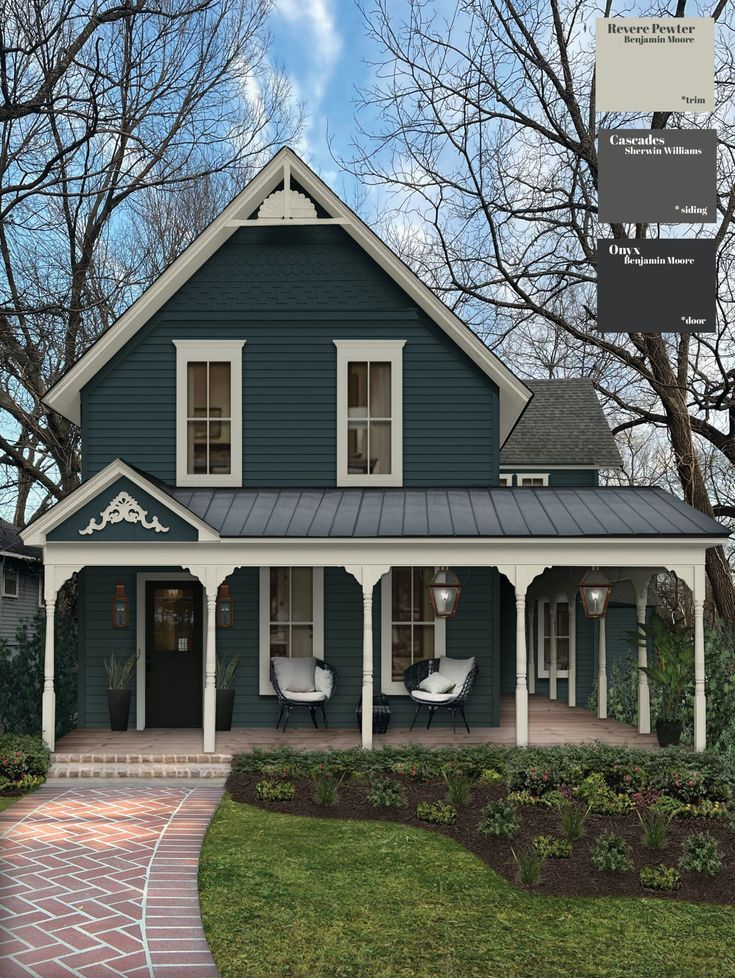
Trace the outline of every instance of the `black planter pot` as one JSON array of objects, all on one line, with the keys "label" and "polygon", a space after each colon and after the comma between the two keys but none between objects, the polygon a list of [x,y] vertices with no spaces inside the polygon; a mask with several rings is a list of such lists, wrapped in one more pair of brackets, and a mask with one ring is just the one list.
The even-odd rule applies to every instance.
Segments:
[{"label": "black planter pot", "polygon": [[230,731],[232,724],[232,720],[235,692],[234,688],[216,690],[216,730],[221,731]]},{"label": "black planter pot", "polygon": [[677,746],[680,742],[682,731],[682,723],[678,721],[664,720],[660,719],[656,721],[655,730],[660,747]]},{"label": "black planter pot", "polygon": [[128,728],[128,721],[131,698],[131,690],[127,689],[107,689],[107,696],[111,730],[116,731],[126,731]]}]

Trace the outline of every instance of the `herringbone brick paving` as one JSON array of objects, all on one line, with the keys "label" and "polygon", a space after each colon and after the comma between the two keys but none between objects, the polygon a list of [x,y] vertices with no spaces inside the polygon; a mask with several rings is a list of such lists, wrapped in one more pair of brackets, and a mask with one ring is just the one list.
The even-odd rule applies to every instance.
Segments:
[{"label": "herringbone brick paving", "polygon": [[197,866],[203,836],[223,791],[217,786],[46,785],[0,814],[0,978],[218,978],[202,929],[197,892]]}]

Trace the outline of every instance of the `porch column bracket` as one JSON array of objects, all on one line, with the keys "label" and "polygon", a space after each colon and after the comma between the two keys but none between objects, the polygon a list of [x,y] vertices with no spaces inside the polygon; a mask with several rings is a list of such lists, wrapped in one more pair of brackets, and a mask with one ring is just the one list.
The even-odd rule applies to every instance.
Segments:
[{"label": "porch column bracket", "polygon": [[650,691],[647,674],[641,670],[647,668],[647,639],[641,629],[646,623],[646,616],[650,575],[648,571],[631,573],[631,580],[635,588],[637,620],[639,628],[637,664],[638,668],[637,700],[638,714],[638,733],[643,734],[650,734],[651,730],[650,711]]},{"label": "porch column bracket", "polygon": [[376,584],[391,568],[387,565],[345,565],[345,570],[353,576],[362,587],[363,597],[363,653],[362,676],[362,724],[361,728],[362,748],[368,750],[372,749],[373,743],[373,629],[372,621],[373,613],[373,591]]}]

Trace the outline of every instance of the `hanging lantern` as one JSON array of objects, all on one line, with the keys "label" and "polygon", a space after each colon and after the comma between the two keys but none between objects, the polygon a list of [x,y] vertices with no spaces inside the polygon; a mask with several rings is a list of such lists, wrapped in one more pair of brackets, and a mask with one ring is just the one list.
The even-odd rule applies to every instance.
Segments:
[{"label": "hanging lantern", "polygon": [[435,615],[440,618],[450,618],[455,616],[462,587],[459,579],[453,571],[446,567],[442,567],[437,571],[428,587]]},{"label": "hanging lantern", "polygon": [[606,613],[613,586],[604,574],[596,567],[586,572],[579,586],[579,592],[586,618],[602,618]]},{"label": "hanging lantern", "polygon": [[115,593],[112,599],[112,626],[118,628],[123,628],[128,626],[129,620],[128,599],[125,593],[124,583],[118,581],[115,586]]},{"label": "hanging lantern", "polygon": [[217,601],[217,626],[221,628],[231,628],[234,624],[234,600],[230,594],[228,584],[224,583],[219,586]]}]

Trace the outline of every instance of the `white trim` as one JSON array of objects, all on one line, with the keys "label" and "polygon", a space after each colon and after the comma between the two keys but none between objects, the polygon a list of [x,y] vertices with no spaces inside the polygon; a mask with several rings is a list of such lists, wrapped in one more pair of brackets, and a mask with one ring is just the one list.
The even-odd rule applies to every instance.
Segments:
[{"label": "white trim", "polygon": [[0,557],[4,558],[7,557],[14,559],[23,560],[30,562],[40,562],[41,558],[19,553],[11,551],[0,550]]},{"label": "white trim", "polygon": [[[271,696],[275,695],[270,678],[270,566],[260,566],[259,578],[259,695]],[[316,566],[311,568],[312,572],[313,653],[316,658],[324,659],[324,567]]]},{"label": "white trim", "polygon": [[[198,582],[198,578],[189,573],[181,572],[142,572],[136,574],[136,648],[138,656],[136,667],[136,730],[145,730],[146,704],[146,584],[150,581],[187,581]],[[206,657],[206,630],[202,620],[202,670]],[[202,671],[202,694],[204,689],[204,671]],[[206,594],[202,598],[206,602]]]},{"label": "white trim", "polygon": [[568,682],[568,695],[567,702],[569,707],[576,707],[576,667],[577,663],[576,632],[577,604],[578,593],[575,589],[571,594],[568,600],[569,606],[569,659]]},{"label": "white trim", "polygon": [[[243,354],[244,340],[173,340],[176,351],[176,486],[207,487],[217,486],[238,487],[242,485],[243,477],[242,465],[243,419],[242,397],[243,393]],[[205,362],[218,361],[230,363],[231,437],[231,469],[229,474],[190,474],[187,470],[187,364],[192,361]]]},{"label": "white trim", "polygon": [[[77,425],[81,424],[80,391],[125,344],[191,277],[236,230],[233,221],[247,218],[280,182],[286,165],[303,190],[333,218],[346,218],[345,230],[382,269],[394,280],[500,389],[500,442],[504,442],[532,396],[531,391],[388,247],[385,243],[354,214],[290,148],[284,146],[225,209],[69,370],[45,395],[44,402]],[[291,225],[292,221],[281,221],[284,227]]]},{"label": "white trim", "polygon": [[[333,339],[337,354],[336,394],[337,398],[337,487],[356,486],[403,486],[403,350],[406,340],[349,340]],[[390,362],[391,369],[391,474],[349,474],[348,469],[347,447],[348,435],[348,364],[357,361],[371,361]]]},{"label": "white trim", "polygon": [[500,487],[513,487],[513,472],[507,473],[499,473],[499,481],[498,483]]},{"label": "white trim", "polygon": [[534,473],[528,472],[515,473],[516,485],[518,487],[524,487],[535,488],[526,484],[524,480],[542,480],[542,486],[548,486],[549,482],[549,476],[548,472],[542,473],[536,472]]},{"label": "white trim", "polygon": [[[17,566],[8,562],[5,558],[2,562],[2,572],[0,576],[1,580],[0,591],[0,595],[4,598],[18,599],[20,596],[20,574]],[[15,593],[6,591],[6,572],[9,567],[14,569],[16,588]]]},{"label": "white trim", "polygon": [[[568,607],[571,603],[566,594],[559,594],[554,598],[541,598],[537,600],[537,646],[538,650],[537,659],[537,677],[550,679],[550,670],[544,668],[544,642],[545,638],[544,631],[544,617],[545,605],[560,604],[567,603],[570,625],[569,629],[570,633],[568,637],[571,656],[571,621],[572,609]],[[556,674],[557,679],[568,678],[569,674],[568,670],[557,669]],[[553,636],[558,640],[559,635]],[[554,631],[552,626],[552,636]]]},{"label": "white trim", "polygon": [[[392,681],[392,567],[381,579],[381,692],[388,695],[408,697],[408,693],[402,681]],[[446,619],[434,616],[434,649],[435,657],[446,656]]]},{"label": "white trim", "polygon": [[[199,542],[219,540],[218,534],[207,524],[120,459],[116,459],[103,469],[85,482],[52,508],[21,531],[21,537],[26,545],[45,546],[48,533],[67,519],[120,478],[126,478],[141,488],[162,505],[195,528],[198,533]],[[93,548],[95,552],[106,545],[102,542],[95,542]]]},{"label": "white trim", "polygon": [[[621,466],[615,466],[607,464],[552,464],[544,465],[543,468],[549,471],[574,471],[578,470],[591,471],[597,471],[609,468],[618,468]],[[500,467],[501,472],[509,472],[513,473],[517,472],[519,468],[523,468],[524,463],[503,463],[501,460]],[[536,463],[527,463],[532,464],[536,465]]]}]

